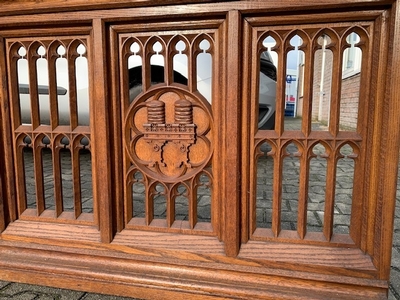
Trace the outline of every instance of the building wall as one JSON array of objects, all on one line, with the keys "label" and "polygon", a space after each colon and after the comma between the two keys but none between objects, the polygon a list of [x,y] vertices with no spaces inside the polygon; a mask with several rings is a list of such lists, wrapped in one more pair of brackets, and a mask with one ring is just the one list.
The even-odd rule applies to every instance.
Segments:
[{"label": "building wall", "polygon": [[[329,124],[329,119],[331,95],[333,56],[331,50],[325,50],[325,64],[323,69],[322,63],[323,57],[323,50],[319,50],[315,52],[314,69],[313,87],[312,100],[312,119],[327,125]],[[360,73],[357,73],[352,76],[343,79],[342,82],[340,110],[340,128],[343,130],[354,130],[357,125],[357,121],[359,101],[360,79]],[[303,111],[303,96],[302,89],[304,72],[303,74],[304,65],[299,66],[299,80],[297,116],[301,118]],[[321,81],[322,73],[323,75],[323,80]]]},{"label": "building wall", "polygon": [[360,81],[360,72],[355,75],[342,80],[342,84],[340,118],[340,124],[343,129],[356,129],[357,125],[359,101]]}]

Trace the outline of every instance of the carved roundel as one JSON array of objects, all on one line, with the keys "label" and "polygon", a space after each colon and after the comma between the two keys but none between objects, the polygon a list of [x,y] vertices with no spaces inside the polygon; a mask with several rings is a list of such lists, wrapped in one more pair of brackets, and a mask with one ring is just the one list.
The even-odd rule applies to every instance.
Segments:
[{"label": "carved roundel", "polygon": [[125,148],[132,163],[150,177],[167,182],[188,179],[200,172],[210,161],[212,154],[212,125],[211,106],[202,96],[196,95],[176,86],[170,87],[163,86],[154,88],[140,96],[130,105],[125,121]]}]

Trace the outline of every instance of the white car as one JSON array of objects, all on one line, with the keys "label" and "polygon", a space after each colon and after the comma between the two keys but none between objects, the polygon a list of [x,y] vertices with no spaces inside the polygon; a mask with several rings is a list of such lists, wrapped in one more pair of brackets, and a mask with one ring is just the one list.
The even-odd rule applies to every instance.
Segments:
[{"label": "white car", "polygon": [[260,72],[259,95],[259,109],[258,124],[258,128],[262,129],[266,129],[270,130],[275,128],[275,120],[276,98],[276,83],[277,77],[276,72],[276,68],[268,51],[262,53],[260,61]]},{"label": "white car", "polygon": [[[259,109],[258,128],[263,129],[274,129],[275,121],[276,79],[276,69],[268,52],[266,51],[261,55],[260,64]],[[89,116],[88,69],[86,57],[78,57],[76,60],[77,101],[78,105],[78,121],[79,125],[89,125]],[[69,94],[67,87],[69,86],[67,64],[61,61],[57,68],[57,88],[59,119],[59,125],[68,125],[70,121]],[[44,59],[38,59],[37,63],[38,73],[38,88],[40,112],[40,120],[41,124],[50,124],[49,101],[48,78],[47,61]],[[22,124],[31,124],[29,85],[28,71],[27,61],[18,65],[18,74]],[[197,71],[197,87],[200,93],[211,103],[211,80],[212,76],[211,71],[211,55],[205,55],[199,60]],[[132,101],[141,91],[142,76],[141,61],[133,56],[133,59],[129,61],[129,79],[130,97]],[[187,84],[188,71],[187,70],[187,62],[177,54],[177,59],[174,59],[174,81],[183,84]],[[156,56],[151,61],[151,79],[153,83],[159,83],[164,81],[164,67],[162,55]],[[82,55],[86,50],[78,48],[78,52]]]}]

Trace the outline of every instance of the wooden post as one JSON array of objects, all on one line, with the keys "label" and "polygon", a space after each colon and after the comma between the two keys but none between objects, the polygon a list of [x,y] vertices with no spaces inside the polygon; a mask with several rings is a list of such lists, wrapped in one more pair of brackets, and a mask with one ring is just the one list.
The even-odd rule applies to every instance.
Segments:
[{"label": "wooden post", "polygon": [[107,83],[107,77],[104,71],[107,67],[107,62],[105,50],[105,26],[103,21],[96,18],[93,22],[93,43],[91,48],[92,52],[92,63],[96,65],[92,70],[92,81],[93,85],[92,93],[91,112],[93,116],[90,123],[93,133],[93,164],[94,162],[93,178],[95,178],[93,187],[94,195],[98,202],[99,215],[98,216],[102,242],[107,243],[111,242],[113,237],[112,222],[112,214],[113,208],[111,202],[111,186],[112,178],[109,141],[110,126],[109,123],[109,109]]}]

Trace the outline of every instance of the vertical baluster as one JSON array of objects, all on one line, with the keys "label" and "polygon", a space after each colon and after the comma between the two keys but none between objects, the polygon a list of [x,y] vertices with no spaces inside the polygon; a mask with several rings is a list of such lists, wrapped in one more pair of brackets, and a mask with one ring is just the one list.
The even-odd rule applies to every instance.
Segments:
[{"label": "vertical baluster", "polygon": [[178,53],[176,50],[176,43],[178,40],[173,39],[172,42],[168,43],[167,48],[164,53],[165,53],[165,62],[164,75],[164,79],[165,83],[169,86],[174,81],[173,74],[174,72],[173,67],[174,55]]},{"label": "vertical baluster", "polygon": [[197,175],[192,181],[191,188],[188,194],[188,198],[189,204],[188,202],[189,224],[190,228],[192,229],[194,228],[196,224],[198,219],[197,210],[198,193],[197,190],[199,185],[200,175]]},{"label": "vertical baluster", "polygon": [[304,88],[303,97],[302,118],[302,122],[301,129],[304,135],[307,136],[310,134],[311,130],[312,108],[313,84],[314,85],[313,79],[314,77],[314,70],[315,52],[318,48],[317,38],[311,39],[303,33],[301,37],[303,41],[302,45],[298,48],[304,52],[305,59],[304,64],[304,73],[303,84]]},{"label": "vertical baluster", "polygon": [[[9,51],[9,59],[8,63],[9,67],[9,82],[14,84],[9,84],[10,99],[11,99],[10,103],[12,115],[13,125],[14,129],[21,125],[21,113],[20,104],[19,87],[16,82],[20,83],[19,80],[18,68],[19,60],[26,59],[18,52],[21,50],[24,52],[26,52],[25,46],[19,43],[14,43]],[[4,45],[1,38],[0,40],[0,45]],[[0,49],[0,54],[4,53]]]},{"label": "vertical baluster", "polygon": [[62,191],[61,165],[60,150],[61,150],[63,146],[61,143],[62,136],[58,136],[55,140],[52,151],[53,153],[52,157],[53,169],[54,186],[55,210],[56,217],[60,216],[63,210]]},{"label": "vertical baluster", "polygon": [[80,155],[79,150],[80,152],[81,147],[79,139],[75,138],[72,142],[71,153],[72,170],[73,190],[73,196],[74,210],[75,218],[78,218],[82,212],[81,190],[80,169]]},{"label": "vertical baluster", "polygon": [[178,193],[177,189],[179,185],[175,185],[173,188],[166,191],[166,195],[167,197],[166,202],[167,210],[166,214],[167,226],[169,228],[171,227],[175,220],[175,203],[176,197]]},{"label": "vertical baluster", "polygon": [[77,104],[77,98],[76,75],[76,60],[79,56],[77,49],[79,42],[75,41],[70,44],[68,51],[68,68],[69,90],[69,94],[70,116],[70,123],[71,129],[75,129],[78,125]]},{"label": "vertical baluster", "polygon": [[59,121],[58,108],[57,83],[56,74],[57,76],[56,62],[58,57],[57,52],[57,48],[59,45],[59,43],[53,43],[50,47],[47,52],[48,70],[49,80],[48,78],[49,86],[49,90],[50,112],[50,121],[51,129],[54,130],[58,125]]},{"label": "vertical baluster", "polygon": [[345,45],[345,42],[343,42],[344,36],[340,40],[336,36],[332,37],[332,41],[331,45],[327,45],[327,49],[331,49],[333,58],[332,63],[332,71],[331,96],[330,108],[329,123],[329,131],[333,136],[337,136],[339,129],[340,107],[342,76],[343,53]]},{"label": "vertical baluster", "polygon": [[278,58],[277,80],[276,85],[276,115],[275,130],[279,136],[283,134],[284,128],[284,117],[285,111],[284,113],[285,107],[284,103],[285,101],[285,93],[286,71],[287,62],[286,55],[289,50],[285,48],[290,41],[290,40],[286,42],[280,38],[282,37],[277,35],[276,41],[276,45],[272,50],[276,51]]},{"label": "vertical baluster", "polygon": [[308,186],[309,181],[310,159],[309,153],[313,149],[308,149],[306,144],[303,149],[299,149],[300,154],[301,152],[300,161],[299,188],[298,209],[298,213],[297,230],[299,235],[301,239],[304,239],[306,232],[307,224],[307,220]]},{"label": "vertical baluster", "polygon": [[142,68],[142,90],[144,94],[149,88],[151,84],[151,67],[150,62],[151,56],[153,52],[152,47],[151,40],[149,40],[145,45],[142,60],[143,61]]},{"label": "vertical baluster", "polygon": [[32,128],[35,129],[40,125],[39,101],[38,89],[37,74],[37,61],[39,57],[37,52],[40,45],[39,43],[35,42],[30,45],[28,51],[28,55],[27,60],[28,58],[29,80],[29,89],[31,105],[31,118]]},{"label": "vertical baluster", "polygon": [[25,172],[26,174],[25,168],[25,164],[24,149],[31,143],[27,141],[28,137],[23,135],[16,140],[17,144],[15,164],[16,171],[17,177],[17,193],[18,205],[17,203],[18,214],[22,214],[27,208],[27,194],[26,183]]},{"label": "vertical baluster", "polygon": [[199,42],[191,44],[194,45],[189,49],[188,50],[188,85],[189,91],[193,92],[197,90],[197,67],[196,62],[197,56],[200,51],[199,46]]},{"label": "vertical baluster", "polygon": [[124,209],[125,226],[133,217],[133,208],[134,210],[133,203],[133,186],[136,182],[135,177],[135,172],[136,171],[132,170],[126,175],[125,186],[125,193],[126,191],[125,198],[125,211]]},{"label": "vertical baluster", "polygon": [[333,231],[333,223],[334,205],[335,197],[336,175],[336,169],[338,157],[338,153],[335,151],[339,151],[339,149],[329,152],[329,156],[327,159],[327,166],[326,189],[324,219],[324,225],[323,232],[326,240],[330,241],[332,237]]},{"label": "vertical baluster", "polygon": [[273,233],[275,237],[279,237],[278,236],[281,230],[281,216],[282,194],[282,186],[283,160],[285,156],[285,149],[283,144],[279,144],[276,152],[274,157],[274,162],[273,193],[272,216],[272,224],[271,228]]},{"label": "vertical baluster", "polygon": [[150,224],[154,218],[154,198],[156,194],[156,189],[157,183],[155,182],[151,182],[153,183],[150,183],[146,190],[145,205],[145,223],[147,226],[150,225]]},{"label": "vertical baluster", "polygon": [[43,166],[43,161],[42,150],[44,146],[41,139],[42,137],[40,134],[34,141],[33,145],[34,171],[36,199],[36,203],[37,215],[40,216],[43,212],[45,208],[44,197],[44,189]]}]

